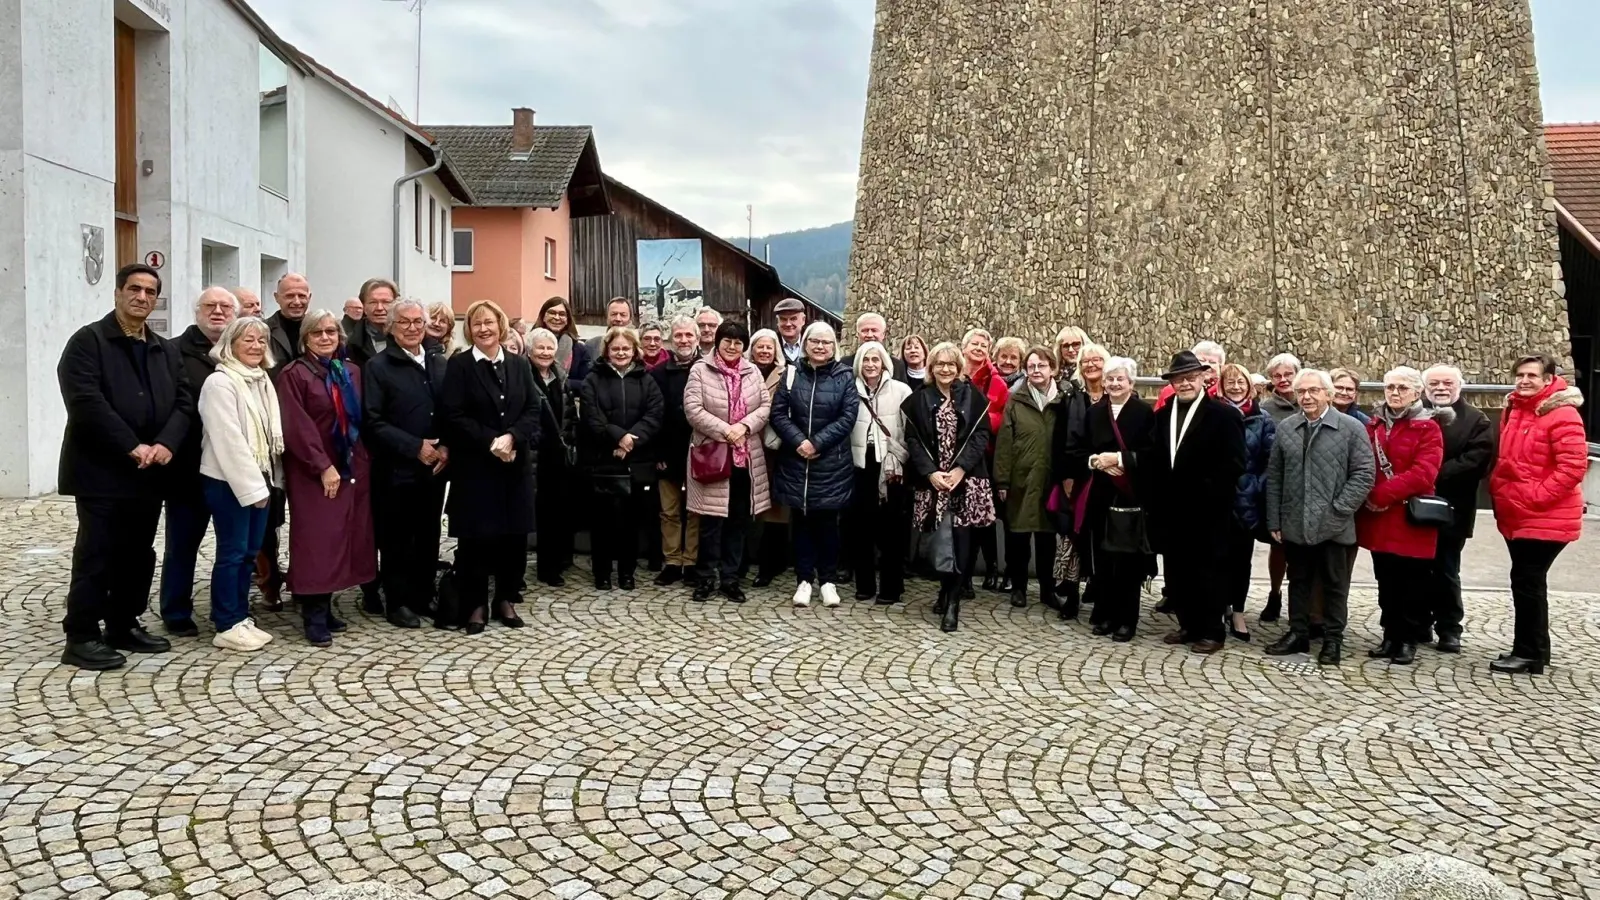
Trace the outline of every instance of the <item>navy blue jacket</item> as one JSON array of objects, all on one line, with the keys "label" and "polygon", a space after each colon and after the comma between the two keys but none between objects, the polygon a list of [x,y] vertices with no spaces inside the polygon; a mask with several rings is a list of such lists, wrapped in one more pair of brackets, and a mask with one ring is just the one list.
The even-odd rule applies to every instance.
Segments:
[{"label": "navy blue jacket", "polygon": [[1270,415],[1253,401],[1242,411],[1245,427],[1245,471],[1239,478],[1235,501],[1235,521],[1244,531],[1254,531],[1260,527],[1264,519],[1265,491],[1268,465],[1277,426]]},{"label": "navy blue jacket", "polygon": [[[770,422],[784,444],[777,453],[778,463],[773,497],[778,504],[805,512],[845,509],[850,503],[855,472],[849,440],[858,416],[859,400],[853,373],[841,363],[833,360],[816,369],[807,361],[796,365],[793,382],[779,389],[774,401]],[[799,456],[798,447],[808,439],[820,454],[814,461]]]}]

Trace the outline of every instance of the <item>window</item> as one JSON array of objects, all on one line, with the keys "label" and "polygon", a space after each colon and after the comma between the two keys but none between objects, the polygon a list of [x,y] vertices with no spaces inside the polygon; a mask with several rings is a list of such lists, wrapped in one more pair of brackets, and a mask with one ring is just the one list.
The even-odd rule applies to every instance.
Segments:
[{"label": "window", "polygon": [[263,188],[287,199],[289,191],[289,143],[287,107],[288,67],[269,47],[258,43],[259,105],[259,184]]},{"label": "window", "polygon": [[428,226],[428,251],[430,258],[437,258],[437,233],[436,200],[430,195],[428,202],[429,217]]},{"label": "window", "polygon": [[459,228],[453,231],[452,236],[453,245],[451,255],[453,262],[452,271],[465,272],[473,272],[474,252],[474,233],[473,229]]},{"label": "window", "polygon": [[544,274],[547,279],[556,279],[556,241],[552,238],[546,238],[544,244]]},{"label": "window", "polygon": [[439,257],[442,266],[449,267],[449,253],[450,247],[446,237],[451,233],[449,228],[448,219],[449,212],[447,206],[441,206],[439,213],[440,250]]},{"label": "window", "polygon": [[414,232],[414,246],[419,251],[423,249],[422,236],[422,190],[420,184],[413,183],[413,192]]}]

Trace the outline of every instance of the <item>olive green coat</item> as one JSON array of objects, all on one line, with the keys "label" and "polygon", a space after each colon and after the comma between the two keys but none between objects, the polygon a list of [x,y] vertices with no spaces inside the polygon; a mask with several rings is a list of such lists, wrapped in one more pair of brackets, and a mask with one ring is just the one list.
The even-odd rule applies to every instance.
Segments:
[{"label": "olive green coat", "polygon": [[1051,458],[1052,437],[1059,406],[1060,394],[1041,411],[1034,403],[1025,380],[1019,380],[1012,390],[1005,408],[996,446],[994,473],[996,489],[1007,491],[1004,506],[1008,531],[1019,533],[1054,532],[1054,526],[1045,508],[1052,485]]}]

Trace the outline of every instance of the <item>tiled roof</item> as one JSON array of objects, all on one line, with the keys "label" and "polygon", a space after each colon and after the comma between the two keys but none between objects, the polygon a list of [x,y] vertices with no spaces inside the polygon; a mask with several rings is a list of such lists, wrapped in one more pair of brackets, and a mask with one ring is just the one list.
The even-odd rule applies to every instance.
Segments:
[{"label": "tiled roof", "polygon": [[514,156],[512,150],[512,125],[499,126],[430,126],[429,130],[434,134],[466,181],[479,206],[524,206],[553,208],[559,205],[569,186],[585,149],[593,138],[590,126],[536,126],[531,151],[525,159]]},{"label": "tiled roof", "polygon": [[1557,200],[1591,233],[1600,235],[1600,123],[1546,125],[1545,132]]}]

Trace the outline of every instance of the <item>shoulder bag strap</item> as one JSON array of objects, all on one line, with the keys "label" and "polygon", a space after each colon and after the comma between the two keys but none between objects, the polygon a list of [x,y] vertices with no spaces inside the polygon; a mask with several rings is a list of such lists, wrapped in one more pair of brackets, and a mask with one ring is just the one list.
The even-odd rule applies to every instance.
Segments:
[{"label": "shoulder bag strap", "polygon": [[1382,425],[1380,428],[1372,433],[1372,441],[1377,459],[1377,461],[1386,478],[1391,479],[1394,477],[1394,473],[1378,435],[1378,431],[1382,431]]}]

